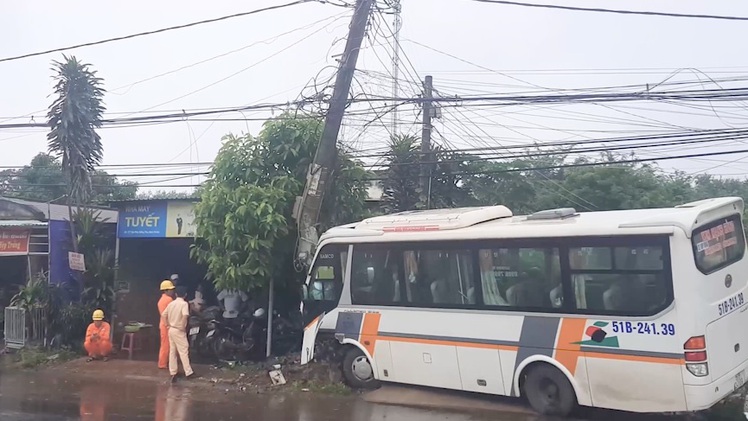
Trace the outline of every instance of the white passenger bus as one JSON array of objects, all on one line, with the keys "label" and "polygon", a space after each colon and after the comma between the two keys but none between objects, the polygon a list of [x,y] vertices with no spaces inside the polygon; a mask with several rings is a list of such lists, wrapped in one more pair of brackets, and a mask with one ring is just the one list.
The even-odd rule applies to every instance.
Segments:
[{"label": "white passenger bus", "polygon": [[744,204],[741,198],[715,198],[671,208],[578,213],[572,209],[557,209],[517,217],[505,206],[403,212],[334,228],[323,235],[306,285],[304,311],[312,319],[305,329],[301,363],[309,362],[325,343],[332,343],[343,362],[344,378],[352,385],[362,387],[389,382],[526,398],[537,412],[565,416],[577,405],[640,412],[671,412],[696,411],[709,408],[745,383],[748,363],[748,309],[745,299],[748,276],[745,239],[741,219]]}]

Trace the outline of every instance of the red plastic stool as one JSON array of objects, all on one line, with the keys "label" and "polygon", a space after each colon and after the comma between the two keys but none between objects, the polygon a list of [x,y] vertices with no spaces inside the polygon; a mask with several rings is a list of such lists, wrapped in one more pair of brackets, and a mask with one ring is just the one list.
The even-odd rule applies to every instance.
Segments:
[{"label": "red plastic stool", "polygon": [[140,336],[135,333],[131,332],[127,332],[123,334],[120,350],[128,352],[128,359],[132,359],[133,352],[136,351],[142,350],[142,342]]}]

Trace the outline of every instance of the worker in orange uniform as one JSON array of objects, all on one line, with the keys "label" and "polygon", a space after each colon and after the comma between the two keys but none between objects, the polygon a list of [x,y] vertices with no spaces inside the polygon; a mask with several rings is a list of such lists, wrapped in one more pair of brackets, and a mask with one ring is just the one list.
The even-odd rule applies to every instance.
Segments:
[{"label": "worker in orange uniform", "polygon": [[[169,353],[169,345],[168,330],[162,319],[159,325],[160,331],[160,346],[158,364],[158,369],[165,369],[168,367]],[[160,319],[167,306],[175,299],[175,287],[172,281],[168,280],[164,280],[160,285],[160,289],[162,293],[161,297],[158,302],[159,319]]]},{"label": "worker in orange uniform", "polygon": [[104,321],[104,312],[98,309],[93,312],[92,317],[93,321],[87,328],[84,346],[89,355],[88,362],[101,358],[106,362],[112,350],[112,345],[110,337],[111,329],[109,323]]}]

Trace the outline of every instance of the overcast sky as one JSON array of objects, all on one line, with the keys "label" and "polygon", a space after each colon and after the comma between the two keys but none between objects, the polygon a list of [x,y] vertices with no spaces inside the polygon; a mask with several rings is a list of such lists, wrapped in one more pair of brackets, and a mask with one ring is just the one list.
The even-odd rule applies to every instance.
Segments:
[{"label": "overcast sky", "polygon": [[[707,78],[748,77],[748,62],[743,45],[748,33],[748,22],[619,15],[536,9],[478,3],[470,0],[403,0],[402,96],[416,93],[415,80],[431,73],[439,94],[464,95],[480,93],[541,92],[540,87],[554,89],[658,83],[680,68],[696,68],[704,72],[681,71],[669,81],[704,81],[707,89]],[[120,117],[134,113],[175,111],[295,100],[314,76],[329,77],[347,31],[351,10],[312,2],[304,5],[156,35],[68,51],[84,61],[92,64],[105,81],[107,117]],[[445,110],[437,125],[436,141],[455,147],[477,147],[612,136],[700,128],[742,127],[748,123],[748,104],[738,103],[710,110],[636,102],[607,109],[597,105]],[[0,58],[186,23],[282,3],[278,0],[254,0],[250,2],[167,0],[118,3],[83,0],[0,2]],[[205,122],[189,120],[172,124],[102,129],[106,164],[210,161],[215,157],[225,133],[259,132],[260,121]],[[0,63],[0,121],[10,123],[41,122],[52,98],[50,60],[62,58],[56,54]],[[392,53],[388,27],[380,26],[378,35],[373,27],[357,67],[372,72],[358,75],[359,84],[370,93],[390,95],[389,58]],[[736,1],[647,1],[605,2],[605,6],[623,9],[748,16],[748,3]],[[0,129],[0,166],[23,165],[46,147],[45,129]],[[748,174],[748,155],[729,155],[718,157],[661,162],[662,168],[740,176]],[[374,116],[349,118],[341,137],[352,146],[365,151],[383,146],[389,130],[376,123],[363,127]],[[416,110],[402,110],[400,131],[416,133],[418,117]],[[746,149],[743,143],[726,142],[713,149]],[[600,1],[576,1],[562,3],[599,8]],[[270,112],[245,113],[246,118],[270,118]],[[195,183],[197,178],[164,182],[164,184]],[[119,174],[154,171],[142,170],[108,170]],[[663,155],[666,151],[645,151],[642,156]],[[225,114],[221,118],[243,118],[238,114]],[[728,86],[746,86],[748,79]],[[159,181],[164,177],[137,181]]]}]

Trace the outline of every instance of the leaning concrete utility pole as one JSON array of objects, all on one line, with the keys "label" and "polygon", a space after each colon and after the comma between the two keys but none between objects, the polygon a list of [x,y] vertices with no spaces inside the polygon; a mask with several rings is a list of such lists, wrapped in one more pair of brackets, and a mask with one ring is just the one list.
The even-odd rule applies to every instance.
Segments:
[{"label": "leaning concrete utility pole", "polygon": [[322,136],[313,162],[310,166],[303,195],[297,199],[295,209],[299,239],[297,249],[297,257],[299,262],[308,267],[311,261],[318,239],[317,226],[322,204],[337,159],[337,142],[341,124],[348,101],[350,90],[359,53],[366,31],[373,0],[357,0],[344,52],[341,58],[332,96],[325,120]]}]

